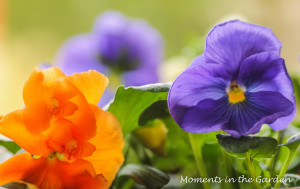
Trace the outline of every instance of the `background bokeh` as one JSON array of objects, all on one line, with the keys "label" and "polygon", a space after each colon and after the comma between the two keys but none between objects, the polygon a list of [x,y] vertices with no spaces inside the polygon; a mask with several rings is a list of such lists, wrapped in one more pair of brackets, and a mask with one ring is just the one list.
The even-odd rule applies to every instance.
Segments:
[{"label": "background bokeh", "polygon": [[[203,39],[209,30],[216,24],[228,19],[237,18],[256,24],[272,28],[274,32],[283,44],[282,57],[286,59],[287,69],[293,75],[300,75],[300,69],[298,61],[298,57],[300,50],[300,0],[294,0],[229,0],[225,1],[219,0],[188,0],[184,1],[164,0],[89,0],[85,1],[79,0],[28,0],[24,1],[16,0],[0,0],[0,115],[16,109],[22,107],[22,88],[26,79],[34,67],[46,62],[55,63],[55,54],[62,43],[71,36],[80,33],[89,32],[97,15],[106,10],[114,9],[122,12],[129,17],[138,18],[143,18],[160,31],[165,40],[166,60],[174,60],[174,57],[182,56],[184,47],[197,44],[199,37]],[[169,62],[167,70],[163,65],[160,73],[172,72],[177,73],[186,66],[187,62],[181,61],[182,57]],[[171,66],[182,62],[183,66]],[[171,80],[174,74],[171,76],[162,80]],[[189,56],[196,56],[195,53]]]}]

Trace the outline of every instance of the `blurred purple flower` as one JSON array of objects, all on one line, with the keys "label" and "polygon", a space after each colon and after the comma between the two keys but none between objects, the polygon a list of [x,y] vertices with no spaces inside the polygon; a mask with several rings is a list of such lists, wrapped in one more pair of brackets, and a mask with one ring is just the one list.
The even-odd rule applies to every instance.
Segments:
[{"label": "blurred purple flower", "polygon": [[81,72],[93,69],[98,71],[106,75],[110,78],[110,76],[119,78],[119,83],[111,83],[101,99],[99,106],[103,106],[112,99],[116,85],[121,84],[128,86],[135,86],[158,82],[158,68],[159,64],[163,59],[163,40],[159,33],[144,20],[132,19],[128,19],[121,13],[114,11],[107,11],[102,14],[96,19],[92,33],[78,35],[70,39],[63,45],[58,54],[57,59],[57,65],[62,69],[65,74],[71,74],[75,72]]},{"label": "blurred purple flower", "polygon": [[262,124],[269,124],[272,129],[277,130],[281,130],[288,126],[295,114],[295,105],[294,92],[291,80],[287,72],[284,61],[280,56],[281,43],[279,41],[270,29],[260,26],[254,25],[239,21],[231,21],[215,26],[206,38],[206,47],[204,53],[196,58],[188,68],[182,73],[177,78],[171,87],[168,99],[168,105],[172,116],[175,120],[185,131],[193,133],[202,133],[223,130],[234,137],[238,137],[256,133],[260,131]]}]

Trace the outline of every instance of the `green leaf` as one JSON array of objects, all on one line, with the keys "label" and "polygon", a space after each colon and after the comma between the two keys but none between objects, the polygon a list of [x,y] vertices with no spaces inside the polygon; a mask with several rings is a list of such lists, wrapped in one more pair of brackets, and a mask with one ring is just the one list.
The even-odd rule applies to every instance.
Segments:
[{"label": "green leaf", "polygon": [[285,174],[284,178],[286,182],[283,183],[283,185],[285,185],[287,187],[293,187],[300,186],[300,176],[295,174]]},{"label": "green leaf", "polygon": [[272,175],[273,177],[275,173],[279,173],[281,169],[282,169],[287,159],[287,156],[290,152],[289,148],[288,148],[284,146],[281,146],[278,148],[278,152],[276,156],[276,160],[272,171],[273,175]]},{"label": "green leaf", "polygon": [[130,135],[129,142],[130,147],[134,150],[140,162],[144,164],[149,165],[151,164],[151,161],[148,154],[147,153],[144,147],[143,148],[143,144],[133,135]]},{"label": "green leaf", "polygon": [[[168,91],[171,85],[172,84],[166,83],[157,83],[159,84],[154,84],[141,86],[137,87],[129,87],[125,88],[122,86],[118,88],[115,98],[113,103],[110,104],[108,111],[114,114],[118,119],[122,128],[123,134],[125,136],[132,131],[139,127],[139,120],[142,113],[142,118],[140,122],[143,123],[150,119],[154,118],[154,116],[149,116],[147,112],[152,113],[152,108],[149,109],[153,104],[159,101],[164,101],[167,99]],[[157,108],[157,104],[153,106]]]},{"label": "green leaf", "polygon": [[294,135],[289,138],[286,143],[280,145],[280,146],[284,146],[288,147],[291,151],[293,151],[297,149],[300,143],[300,133],[298,133]]},{"label": "green leaf", "polygon": [[253,166],[255,171],[255,175],[257,176],[261,176],[263,174],[263,170],[259,163],[259,162],[254,160],[253,162]]},{"label": "green leaf", "polygon": [[127,87],[130,88],[141,91],[150,92],[168,92],[172,84],[173,83],[157,83],[153,84],[149,84],[141,86],[137,86]]},{"label": "green leaf", "polygon": [[165,143],[166,151],[166,156],[164,157],[158,156],[154,156],[152,160],[152,164],[159,169],[169,172],[178,172],[178,170],[181,170],[182,174],[191,174],[196,173],[195,164],[193,153],[191,149],[187,132],[184,132],[181,127],[178,126],[172,118],[171,116],[170,116],[163,119],[163,123],[164,122],[168,130],[166,144]]},{"label": "green leaf", "polygon": [[143,165],[132,164],[128,164],[120,170],[119,175],[120,176],[128,176],[135,180],[136,183],[143,185],[147,188],[150,189],[159,189],[166,185],[169,181],[170,179],[168,175],[161,171],[152,167]]},{"label": "green leaf", "polygon": [[170,115],[167,104],[167,100],[162,100],[155,102],[144,110],[139,117],[138,124],[141,126],[146,125],[146,123],[150,120],[152,120],[156,118],[164,118],[170,116]]},{"label": "green leaf", "polygon": [[3,188],[8,189],[26,189],[27,187],[27,185],[22,183],[21,183],[11,182],[13,183],[9,183],[2,186]]},{"label": "green leaf", "polygon": [[4,147],[10,152],[14,154],[15,154],[22,148],[18,146],[15,142],[11,141],[0,141],[0,145]]},{"label": "green leaf", "polygon": [[220,145],[231,155],[240,158],[246,158],[246,152],[250,153],[250,156],[254,159],[259,160],[263,158],[270,158],[277,152],[278,142],[277,140],[271,137],[246,136],[243,136],[239,138],[234,138],[229,135],[217,135],[217,138]]},{"label": "green leaf", "polygon": [[4,187],[2,188],[6,189],[36,189],[38,188],[34,185],[28,183],[14,182],[10,182],[12,183],[8,183],[4,185],[1,187],[0,188]]}]

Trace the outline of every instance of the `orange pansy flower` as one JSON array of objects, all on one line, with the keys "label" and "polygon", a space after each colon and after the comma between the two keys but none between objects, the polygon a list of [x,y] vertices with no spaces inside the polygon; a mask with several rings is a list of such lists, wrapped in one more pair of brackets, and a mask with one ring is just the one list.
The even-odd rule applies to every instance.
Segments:
[{"label": "orange pansy flower", "polygon": [[108,83],[107,77],[95,71],[90,71],[78,74],[78,72],[68,77],[56,67],[54,67],[44,70],[35,69],[24,86],[23,93],[25,108],[10,113],[0,118],[0,133],[10,138],[28,152],[26,152],[15,156],[0,165],[0,186],[13,181],[21,181],[33,184],[42,189],[77,189],[81,189],[86,188],[91,189],[108,188],[111,184],[124,160],[122,149],[124,143],[121,130],[118,122],[114,115],[99,108],[97,104],[101,97]]}]

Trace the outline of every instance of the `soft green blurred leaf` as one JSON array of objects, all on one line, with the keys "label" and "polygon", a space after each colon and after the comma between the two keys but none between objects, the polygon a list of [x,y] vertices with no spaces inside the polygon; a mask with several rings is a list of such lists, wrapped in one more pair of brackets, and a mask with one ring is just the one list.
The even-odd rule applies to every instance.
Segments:
[{"label": "soft green blurred leaf", "polygon": [[299,78],[298,78],[294,76],[291,77],[293,83],[294,91],[297,104],[298,103],[300,99],[300,87]]},{"label": "soft green blurred leaf", "polygon": [[165,143],[167,139],[167,133],[168,131],[163,121],[159,119],[156,119],[148,123],[147,126],[141,127],[134,131],[134,134],[144,146],[148,148],[153,152],[158,155],[164,156],[166,155],[165,144]]},{"label": "soft green blurred leaf", "polygon": [[34,185],[27,183],[16,182],[12,182],[7,184],[6,184],[2,186],[3,188],[8,189],[37,189],[39,188]]},{"label": "soft green blurred leaf", "polygon": [[[270,172],[266,170],[263,170],[262,178],[266,178],[269,179],[270,177]],[[263,182],[262,185],[263,183],[263,188],[266,189],[270,189],[271,187],[271,183],[269,182]]]},{"label": "soft green blurred leaf", "polygon": [[293,124],[289,124],[288,127],[287,127],[283,130],[277,133],[282,133],[282,141],[281,143],[287,142],[287,140],[293,136],[298,133],[300,133],[300,128],[296,126]]},{"label": "soft green blurred leaf", "polygon": [[13,182],[6,184],[1,187],[3,187],[7,189],[26,189],[27,187],[27,185],[23,183],[20,183]]},{"label": "soft green blurred leaf", "polygon": [[11,141],[0,141],[0,145],[4,147],[10,152],[14,154],[15,154],[22,148],[18,146],[15,142]]},{"label": "soft green blurred leaf", "polygon": [[253,163],[254,168],[255,172],[256,177],[257,176],[261,176],[263,174],[263,170],[259,164],[259,162],[254,160]]},{"label": "soft green blurred leaf", "polygon": [[193,133],[193,134],[196,139],[199,146],[203,146],[205,144],[213,144],[218,143],[218,141],[216,137],[218,135],[222,132],[220,131],[214,131],[216,132],[204,133],[197,134]]},{"label": "soft green blurred leaf", "polygon": [[[259,178],[260,180],[265,179],[271,178],[270,177],[270,173],[266,168],[265,166],[261,166],[262,163],[263,165],[263,161],[258,161],[254,160],[253,163],[254,168],[256,177],[260,176]],[[269,182],[261,181],[263,182],[259,183],[261,187],[262,188],[266,189],[270,189],[271,187],[271,183]]]},{"label": "soft green blurred leaf", "polygon": [[183,131],[175,122],[172,118],[171,116],[164,118],[163,121],[165,124],[168,130],[167,136],[167,140],[165,145],[166,149],[166,156],[164,157],[158,156],[154,156],[152,160],[154,166],[162,170],[170,172],[177,172],[180,170],[184,174],[188,173],[192,175],[193,175],[193,173],[197,171],[195,168],[194,157],[189,143],[189,139],[187,133],[188,132]]},{"label": "soft green blurred leaf", "polygon": [[286,143],[282,144],[281,145],[281,146],[285,146],[287,147],[292,151],[296,150],[298,147],[300,143],[300,133],[298,133],[294,135],[288,139]]},{"label": "soft green blurred leaf", "polygon": [[145,125],[149,120],[152,120],[156,118],[164,118],[170,116],[170,115],[167,104],[167,100],[162,100],[155,102],[144,110],[141,114],[139,118],[138,124],[141,126]]},{"label": "soft green blurred leaf", "polygon": [[135,180],[136,183],[143,185],[147,188],[150,189],[157,189],[161,188],[166,185],[169,181],[170,179],[168,175],[161,171],[152,167],[143,165],[132,164],[128,164],[121,169],[119,173],[119,176],[128,176]]},{"label": "soft green blurred leaf", "polygon": [[[168,130],[167,136],[166,147],[167,153],[165,157],[155,156],[152,161],[154,166],[164,171],[173,173],[175,172],[179,174],[185,175],[196,176],[197,172],[194,155],[192,150],[187,132],[183,131],[181,127],[176,124],[174,120],[170,116],[163,119]],[[197,147],[203,148],[203,154],[211,171],[215,173],[219,166],[217,162],[219,158],[219,148],[213,144],[217,142],[216,135],[220,132],[211,132],[213,133],[194,134],[195,139],[197,143]],[[212,162],[208,162],[212,160]]]},{"label": "soft green blurred leaf", "polygon": [[236,172],[240,174],[248,174],[249,170],[248,172],[248,168],[247,164],[246,164],[244,159],[241,159],[232,157],[232,161],[233,167]]},{"label": "soft green blurred leaf", "polygon": [[[151,163],[149,155],[143,145],[138,139],[138,138],[133,135],[130,134],[129,143],[131,149],[134,150],[134,151],[136,155],[138,160],[137,162],[140,162],[147,165],[150,165]],[[134,162],[129,162],[132,163]]]},{"label": "soft green blurred leaf", "polygon": [[217,135],[217,138],[220,145],[230,154],[236,157],[241,158],[246,158],[246,152],[250,153],[250,156],[254,159],[259,160],[263,158],[270,158],[277,152],[278,142],[277,140],[271,137],[246,136],[245,136],[238,138],[234,138],[229,135]]},{"label": "soft green blurred leaf", "polygon": [[[296,187],[298,186],[299,188],[300,184],[300,175],[294,174],[285,174],[284,179],[286,179],[287,182],[284,182],[283,185],[287,187]],[[290,181],[292,182],[289,182]]]},{"label": "soft green blurred leaf", "polygon": [[141,91],[150,92],[168,92],[172,84],[173,83],[157,83],[153,84],[149,84],[141,86],[134,86],[126,88],[126,89],[130,88]]},{"label": "soft green blurred leaf", "polygon": [[114,101],[109,107],[108,111],[113,113],[118,119],[122,128],[123,134],[125,136],[132,131],[139,127],[138,122],[141,115],[143,112],[143,116],[147,116],[144,111],[154,103],[158,101],[167,100],[168,91],[171,85],[172,84],[166,83],[159,83],[157,84],[153,84],[136,87],[129,87],[125,88],[122,86],[118,88]]},{"label": "soft green blurred leaf", "polygon": [[278,152],[276,156],[274,168],[273,172],[271,176],[273,176],[277,174],[279,174],[280,171],[284,165],[285,162],[290,151],[286,146],[282,146],[278,148]]}]

